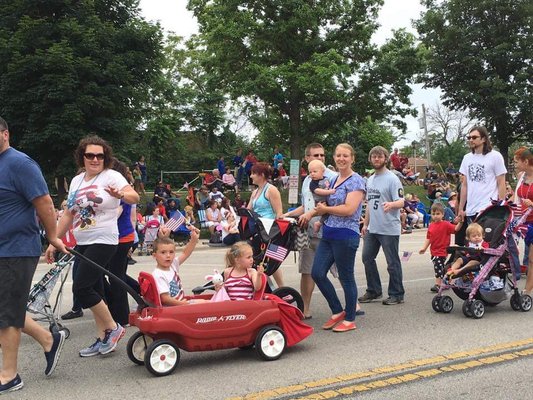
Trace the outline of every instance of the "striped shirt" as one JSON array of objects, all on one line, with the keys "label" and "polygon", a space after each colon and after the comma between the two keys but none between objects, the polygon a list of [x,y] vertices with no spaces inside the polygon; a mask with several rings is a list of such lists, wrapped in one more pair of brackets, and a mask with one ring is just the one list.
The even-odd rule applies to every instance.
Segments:
[{"label": "striped shirt", "polygon": [[229,296],[231,300],[250,300],[253,298],[254,288],[253,284],[250,278],[247,273],[243,276],[236,277],[232,276],[233,268],[232,268],[227,279],[225,280],[224,285]]}]

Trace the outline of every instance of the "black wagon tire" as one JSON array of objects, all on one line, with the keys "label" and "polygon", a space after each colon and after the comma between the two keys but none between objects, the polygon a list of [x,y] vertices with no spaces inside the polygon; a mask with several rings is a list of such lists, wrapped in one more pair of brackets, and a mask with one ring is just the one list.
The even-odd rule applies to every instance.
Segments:
[{"label": "black wagon tire", "polygon": [[138,365],[145,365],[145,360],[144,360],[147,348],[152,342],[153,344],[153,340],[150,336],[144,335],[142,332],[138,331],[132,335],[128,341],[127,346],[127,354],[130,360],[134,363]]},{"label": "black wagon tire", "polygon": [[157,340],[150,344],[146,350],[144,361],[145,366],[149,372],[156,376],[166,376],[170,374],[175,370],[179,363],[180,357],[180,352],[175,343],[170,340],[163,339]]},{"label": "black wagon tire", "polygon": [[258,334],[255,341],[255,348],[258,354],[263,360],[269,361],[278,360],[286,348],[286,338],[284,332],[280,327],[273,325],[269,325],[262,328],[261,329]]},{"label": "black wagon tire", "polygon": [[444,313],[449,313],[453,310],[454,304],[453,299],[449,296],[442,296],[439,302],[439,306],[440,310]]},{"label": "black wagon tire", "polygon": [[304,306],[303,299],[300,293],[295,289],[291,287],[286,286],[282,286],[274,290],[272,293],[286,302],[295,306],[303,313],[304,311]]}]

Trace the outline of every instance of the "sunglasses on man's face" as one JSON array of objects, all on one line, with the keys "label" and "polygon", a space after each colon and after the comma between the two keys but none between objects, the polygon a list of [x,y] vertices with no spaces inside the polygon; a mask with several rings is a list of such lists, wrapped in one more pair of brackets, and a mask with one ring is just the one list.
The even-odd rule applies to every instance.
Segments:
[{"label": "sunglasses on man's face", "polygon": [[90,160],[94,160],[95,158],[100,161],[104,160],[105,156],[104,153],[84,153],[84,155],[85,159]]},{"label": "sunglasses on man's face", "polygon": [[466,140],[476,140],[480,138],[480,136],[473,135],[472,136],[468,136],[467,135]]}]

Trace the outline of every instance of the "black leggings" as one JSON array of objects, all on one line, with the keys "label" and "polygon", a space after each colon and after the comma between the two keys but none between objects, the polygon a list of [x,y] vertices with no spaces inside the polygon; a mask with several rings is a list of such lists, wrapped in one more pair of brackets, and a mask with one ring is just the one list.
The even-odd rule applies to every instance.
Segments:
[{"label": "black leggings", "polygon": [[[128,324],[129,310],[129,306],[127,292],[115,279],[109,277],[109,280],[104,281],[105,293],[110,312],[114,320],[122,325]],[[117,250],[106,268],[123,281],[126,281],[126,274],[128,258],[127,255],[134,242],[118,243]]]},{"label": "black leggings", "polygon": [[[73,286],[73,292],[84,309],[90,308],[101,302],[104,298],[103,273],[94,266],[85,260],[81,259],[78,267],[77,274],[74,279]],[[107,265],[117,250],[117,245],[99,244],[94,244],[90,245],[81,245],[77,246],[79,252],[91,260],[103,267]]]}]

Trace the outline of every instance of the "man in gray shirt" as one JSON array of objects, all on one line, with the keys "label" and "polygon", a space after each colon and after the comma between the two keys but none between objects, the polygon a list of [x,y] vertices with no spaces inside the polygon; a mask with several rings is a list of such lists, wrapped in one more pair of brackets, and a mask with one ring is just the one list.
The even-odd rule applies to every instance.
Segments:
[{"label": "man in gray shirt", "polygon": [[395,174],[388,170],[387,165],[389,158],[389,152],[381,146],[376,146],[369,152],[369,160],[376,172],[367,181],[367,204],[364,222],[361,233],[364,238],[364,245],[362,257],[367,281],[367,289],[365,294],[357,300],[361,303],[367,303],[382,297],[382,286],[376,262],[376,257],[382,246],[385,256],[389,275],[388,298],[382,301],[383,305],[393,305],[403,303],[404,297],[402,270],[399,254],[399,239],[401,232],[400,209],[404,206],[403,191],[403,186]]},{"label": "man in gray shirt", "polygon": [[[302,184],[302,205],[294,210],[283,215],[287,217],[298,217],[298,221],[301,227],[308,227],[308,232],[310,239],[310,248],[301,250],[299,260],[299,271],[301,274],[300,290],[304,304],[304,315],[306,319],[311,317],[310,305],[311,299],[315,284],[311,276],[311,272],[316,249],[320,240],[321,232],[315,233],[312,226],[314,222],[320,220],[320,216],[315,216],[315,202],[309,187],[311,179],[309,175],[304,180]],[[308,163],[313,160],[325,161],[325,152],[322,145],[318,143],[310,143],[305,150],[305,159]],[[338,174],[326,168],[325,177],[332,179]]]}]

